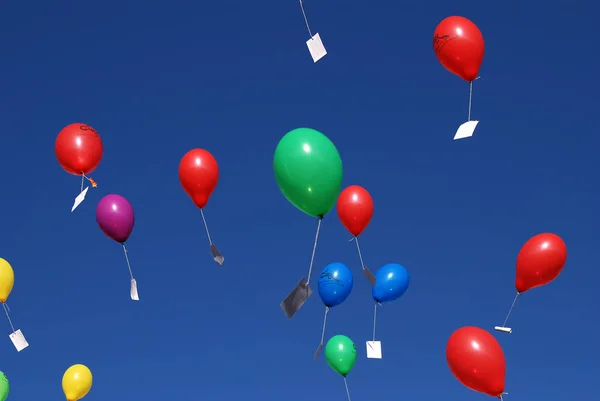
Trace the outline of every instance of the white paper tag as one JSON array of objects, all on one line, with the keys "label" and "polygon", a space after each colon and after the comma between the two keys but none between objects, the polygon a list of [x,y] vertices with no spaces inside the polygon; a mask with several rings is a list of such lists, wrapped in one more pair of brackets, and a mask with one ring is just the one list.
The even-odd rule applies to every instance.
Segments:
[{"label": "white paper tag", "polygon": [[474,132],[479,121],[472,120],[464,123],[459,127],[455,135],[454,140],[462,139],[467,138],[473,136]]},{"label": "white paper tag", "polygon": [[17,351],[19,352],[28,347],[30,345],[29,344],[22,333],[20,329],[18,329],[13,333],[8,336],[11,340]]},{"label": "white paper tag", "polygon": [[86,195],[89,188],[89,186],[88,185],[75,199],[72,208],[71,212],[73,212],[84,200]]},{"label": "white paper tag", "polygon": [[372,359],[382,359],[382,353],[381,342],[379,341],[366,341],[367,358]]},{"label": "white paper tag", "polygon": [[325,56],[327,52],[324,46],[320,37],[319,33],[316,33],[313,37],[306,42],[308,48],[312,58],[315,63]]},{"label": "white paper tag", "polygon": [[135,301],[139,301],[138,291],[137,288],[137,284],[135,279],[132,279],[131,282],[130,295],[131,299]]}]

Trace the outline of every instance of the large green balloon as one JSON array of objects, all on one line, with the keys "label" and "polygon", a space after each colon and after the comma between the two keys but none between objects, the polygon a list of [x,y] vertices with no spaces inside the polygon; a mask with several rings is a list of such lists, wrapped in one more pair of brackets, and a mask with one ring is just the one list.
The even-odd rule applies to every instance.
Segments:
[{"label": "large green balloon", "polygon": [[356,347],[351,339],[343,335],[336,335],[327,342],[325,349],[325,357],[330,367],[338,373],[345,377],[352,369],[356,361],[357,355]]},{"label": "large green balloon", "polygon": [[289,132],[280,140],[275,151],[273,164],[277,183],[284,196],[296,207],[311,216],[321,217],[328,213],[334,206],[341,190],[343,171],[341,158],[334,144],[324,134],[309,128],[299,128]]},{"label": "large green balloon", "polygon": [[0,371],[0,401],[5,401],[7,398],[9,393],[10,387],[10,385],[8,379],[4,373]]}]

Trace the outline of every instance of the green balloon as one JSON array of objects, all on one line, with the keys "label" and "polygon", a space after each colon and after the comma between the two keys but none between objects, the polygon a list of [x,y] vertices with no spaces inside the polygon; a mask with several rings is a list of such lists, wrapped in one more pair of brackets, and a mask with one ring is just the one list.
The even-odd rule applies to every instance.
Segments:
[{"label": "green balloon", "polygon": [[327,342],[325,349],[325,356],[328,363],[331,368],[344,377],[351,371],[356,361],[357,355],[356,347],[351,339],[343,335],[336,335]]},{"label": "green balloon", "polygon": [[10,387],[10,385],[8,379],[4,373],[0,371],[0,401],[5,401],[7,398],[9,393]]},{"label": "green balloon", "polygon": [[307,214],[316,217],[321,217],[325,215],[334,207],[341,190],[343,171],[342,161],[334,144],[324,134],[309,128],[298,128],[287,133],[279,142],[275,151],[273,164],[277,183],[284,196],[295,206]]}]

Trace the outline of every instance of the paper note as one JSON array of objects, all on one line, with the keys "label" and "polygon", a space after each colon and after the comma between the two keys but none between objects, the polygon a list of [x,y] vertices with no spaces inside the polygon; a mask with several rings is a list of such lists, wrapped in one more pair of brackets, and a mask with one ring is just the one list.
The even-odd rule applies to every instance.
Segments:
[{"label": "paper note", "polygon": [[312,295],[312,291],[308,285],[307,281],[303,277],[296,286],[280,304],[280,306],[283,310],[287,317],[290,318],[302,307],[308,298]]},{"label": "paper note", "polygon": [[210,245],[210,251],[212,256],[216,263],[221,267],[224,261],[224,257],[213,242]]},{"label": "paper note", "polygon": [[18,329],[13,333],[8,336],[11,340],[17,351],[19,352],[28,347],[29,345],[27,341],[22,333],[20,329]]},{"label": "paper note", "polygon": [[479,121],[472,120],[464,123],[459,127],[455,135],[454,140],[462,139],[467,138],[473,136],[475,130]]},{"label": "paper note", "polygon": [[512,328],[508,327],[499,326],[495,326],[495,330],[498,331],[508,333],[512,333]]},{"label": "paper note", "polygon": [[131,279],[131,283],[130,294],[131,299],[135,301],[139,301],[138,291],[137,288],[137,284],[135,279]]},{"label": "paper note", "polygon": [[366,344],[367,354],[367,358],[372,359],[382,359],[382,351],[381,342],[379,341],[367,341]]},{"label": "paper note", "polygon": [[88,185],[75,199],[72,208],[71,212],[73,212],[84,200],[86,195],[89,188],[89,186]]},{"label": "paper note", "polygon": [[318,33],[316,33],[313,37],[306,42],[308,48],[312,58],[315,63],[325,56],[327,52]]}]

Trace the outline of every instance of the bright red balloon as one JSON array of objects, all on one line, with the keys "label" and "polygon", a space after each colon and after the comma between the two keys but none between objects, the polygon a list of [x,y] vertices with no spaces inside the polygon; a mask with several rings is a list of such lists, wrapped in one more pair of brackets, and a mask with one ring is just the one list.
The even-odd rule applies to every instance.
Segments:
[{"label": "bright red balloon", "polygon": [[452,73],[457,75],[468,82],[475,80],[479,74],[479,70],[483,60],[484,54],[484,39],[478,27],[472,22],[464,17],[456,16],[452,16],[442,20],[435,30],[433,40],[433,46],[436,57],[445,68]]},{"label": "bright red balloon", "polygon": [[551,233],[543,233],[535,236],[528,240],[521,249],[518,255],[516,265],[516,277],[515,284],[517,292],[522,293],[530,289],[542,286],[554,280],[562,271],[566,262],[567,254],[566,244],[559,236]]},{"label": "bright red balloon", "polygon": [[180,161],[179,170],[179,179],[185,191],[192,199],[195,205],[199,208],[204,208],[208,202],[209,198],[217,185],[219,177],[219,171],[217,162],[211,153],[205,150],[196,148],[186,153]]},{"label": "bright red balloon", "polygon": [[67,126],[61,130],[56,139],[55,144],[55,153],[59,163],[64,170],[71,174],[76,175],[89,174],[97,168],[101,161],[103,154],[103,144],[101,138],[94,128],[88,125],[80,123],[75,123]]},{"label": "bright red balloon", "polygon": [[504,354],[500,345],[490,333],[478,327],[468,326],[457,330],[450,336],[446,348],[446,357],[450,370],[459,382],[470,389],[493,396],[498,397],[504,392],[506,367]]},{"label": "bright red balloon", "polygon": [[339,195],[337,203],[337,213],[339,218],[342,223],[352,235],[357,236],[361,234],[368,225],[373,215],[374,209],[373,200],[367,190],[362,187],[356,185],[352,185],[344,189]]}]

